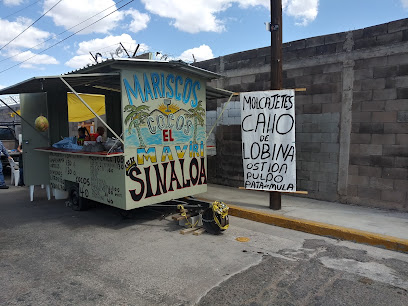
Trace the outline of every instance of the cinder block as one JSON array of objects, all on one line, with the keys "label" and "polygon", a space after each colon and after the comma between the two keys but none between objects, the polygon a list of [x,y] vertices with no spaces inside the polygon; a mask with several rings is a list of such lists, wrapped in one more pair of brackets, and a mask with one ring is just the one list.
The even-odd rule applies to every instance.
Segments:
[{"label": "cinder block", "polygon": [[364,133],[372,134],[374,133],[379,134],[384,133],[384,123],[377,123],[365,122],[361,122],[360,124],[359,133],[366,134]]},{"label": "cinder block", "polygon": [[408,144],[404,144],[402,145],[384,145],[383,148],[383,154],[386,156],[399,156],[401,157],[408,156]]},{"label": "cinder block", "polygon": [[407,99],[398,100],[399,99],[395,100],[385,101],[385,110],[388,111],[408,111],[408,104],[406,100]]},{"label": "cinder block", "polygon": [[[397,90],[396,88],[391,88],[389,89],[373,90],[373,100],[388,100],[397,99]],[[408,96],[408,90],[407,92],[407,96],[406,99]],[[398,99],[401,99],[401,97],[398,97]],[[402,89],[397,89],[399,90],[401,90]]]},{"label": "cinder block", "polygon": [[371,143],[380,145],[383,144],[392,145],[396,144],[396,135],[394,134],[372,134],[372,136]]},{"label": "cinder block", "polygon": [[383,168],[382,177],[382,178],[391,179],[395,179],[399,180],[408,179],[408,169],[400,168]]},{"label": "cinder block", "polygon": [[396,190],[403,191],[407,191],[408,189],[408,180],[394,180],[394,189]]},{"label": "cinder block", "polygon": [[407,145],[408,143],[408,134],[396,134],[396,143],[394,144],[401,145]]},{"label": "cinder block", "polygon": [[406,54],[407,53],[398,53],[400,54],[389,55],[388,58],[388,65],[392,66],[393,65],[399,65],[408,64],[408,58]]},{"label": "cinder block", "polygon": [[302,161],[302,170],[309,171],[318,171],[319,169],[319,162],[306,161]]},{"label": "cinder block", "polygon": [[395,78],[395,86],[397,87],[404,88],[408,88],[408,76],[400,76]]},{"label": "cinder block", "polygon": [[351,144],[367,144],[371,143],[371,135],[369,134],[363,134],[351,133]]},{"label": "cinder block", "polygon": [[350,144],[350,153],[353,154],[359,154],[360,152],[360,144]]},{"label": "cinder block", "polygon": [[358,186],[356,185],[348,185],[347,188],[347,195],[350,196],[357,197],[358,193]]},{"label": "cinder block", "polygon": [[373,69],[375,69],[375,67],[373,68],[359,69],[354,71],[354,80],[357,81],[365,79],[372,79],[373,77]]},{"label": "cinder block", "polygon": [[329,104],[322,104],[322,113],[336,113],[341,112],[342,103],[333,103]]},{"label": "cinder block", "polygon": [[357,60],[355,62],[354,69],[358,70],[359,69],[364,69],[368,68],[385,66],[390,65],[394,65],[396,64],[388,63],[387,60],[387,56],[379,56],[381,57],[376,57],[363,59]]},{"label": "cinder block", "polygon": [[340,152],[339,151],[339,144],[337,143],[322,143],[321,146],[321,152],[336,153]]},{"label": "cinder block", "polygon": [[377,42],[376,37],[367,37],[369,38],[356,39],[354,43],[354,49],[356,50],[375,47],[379,45],[379,42]]},{"label": "cinder block", "polygon": [[373,96],[373,91],[371,90],[367,90],[369,91],[354,91],[353,94],[353,102],[368,101],[372,100]]},{"label": "cinder block", "polygon": [[360,152],[361,154],[372,155],[382,155],[383,153],[383,147],[382,145],[368,144],[360,144]]},{"label": "cinder block", "polygon": [[348,169],[348,173],[349,175],[353,175],[358,176],[358,167],[360,166],[354,165],[349,165]]},{"label": "cinder block", "polygon": [[333,133],[338,133],[339,131],[339,124],[336,120],[335,122],[324,122],[319,125],[320,127],[320,131],[323,131]]},{"label": "cinder block", "polygon": [[369,186],[369,177],[354,175],[349,175],[348,178],[348,184],[352,185],[363,186]]},{"label": "cinder block", "polygon": [[311,142],[312,140],[312,133],[296,133],[296,141],[299,142],[303,143],[304,142]]},{"label": "cinder block", "polygon": [[382,171],[381,167],[365,166],[358,166],[358,174],[359,176],[376,177],[380,178],[381,176]]},{"label": "cinder block", "polygon": [[320,171],[323,172],[338,173],[338,164],[332,163],[322,163],[324,162],[320,163]]},{"label": "cinder block", "polygon": [[365,102],[361,102],[361,111],[365,112],[370,111],[384,111],[385,109],[385,101],[363,101]]},{"label": "cinder block", "polygon": [[396,122],[397,118],[397,112],[393,111],[394,112],[372,112],[372,121],[375,122]]},{"label": "cinder block", "polygon": [[333,193],[337,194],[337,185],[336,183],[332,183],[320,182],[318,184],[318,188],[319,192],[322,192]]},{"label": "cinder block", "polygon": [[395,162],[395,158],[394,157],[386,156],[370,156],[370,161],[369,165],[373,166],[384,167],[393,167]]},{"label": "cinder block", "polygon": [[[408,123],[408,111],[398,111],[397,114],[397,122],[406,123]],[[406,103],[408,104],[408,100]]]},{"label": "cinder block", "polygon": [[320,152],[321,148],[321,144],[319,143],[302,143],[302,155],[305,152],[309,152],[316,153]]},{"label": "cinder block", "polygon": [[365,156],[357,154],[350,154],[350,156],[349,163],[352,165],[371,165],[372,160],[370,156]]},{"label": "cinder block", "polygon": [[381,190],[373,188],[366,187],[362,186],[358,186],[358,196],[362,198],[373,199],[379,199],[381,196]]},{"label": "cinder block", "polygon": [[397,75],[398,67],[397,65],[393,65],[395,66],[377,67],[373,67],[372,74],[373,77],[376,78],[385,78],[394,77]]},{"label": "cinder block", "polygon": [[352,115],[352,121],[355,122],[371,122],[371,112],[353,112]]},{"label": "cinder block", "polygon": [[385,87],[385,79],[383,78],[380,78],[376,79],[369,79],[361,80],[361,89],[362,91],[373,90],[371,89],[375,90],[384,89]]},{"label": "cinder block", "polygon": [[384,123],[384,133],[389,134],[396,134],[400,133],[401,134],[408,133],[408,123]]},{"label": "cinder block", "polygon": [[[406,156],[399,156],[395,158],[395,167],[400,168],[408,168],[408,157]],[[408,192],[408,189],[407,190]]]},{"label": "cinder block", "polygon": [[402,42],[403,40],[403,33],[401,30],[400,32],[390,33],[389,33],[382,35],[378,35],[376,38],[377,42],[381,45],[385,45],[395,43]]},{"label": "cinder block", "polygon": [[322,112],[322,105],[320,104],[311,104],[309,105],[304,105],[303,108],[303,113],[308,114],[318,114]]},{"label": "cinder block", "polygon": [[394,186],[394,180],[392,179],[385,179],[377,177],[370,177],[369,182],[369,187],[382,190],[393,190]]},{"label": "cinder block", "polygon": [[397,191],[393,190],[392,191],[388,190],[382,190],[381,195],[381,199],[385,201],[389,201],[401,203],[405,203],[406,197],[406,192],[401,191]]}]

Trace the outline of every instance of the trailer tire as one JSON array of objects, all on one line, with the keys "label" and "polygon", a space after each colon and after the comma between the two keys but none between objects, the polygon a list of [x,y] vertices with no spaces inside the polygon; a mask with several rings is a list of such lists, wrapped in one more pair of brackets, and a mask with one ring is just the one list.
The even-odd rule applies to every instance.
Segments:
[{"label": "trailer tire", "polygon": [[82,211],[87,209],[88,208],[87,206],[86,199],[80,196],[80,192],[79,187],[78,185],[72,185],[69,190],[69,197],[71,205],[71,208],[76,211]]}]

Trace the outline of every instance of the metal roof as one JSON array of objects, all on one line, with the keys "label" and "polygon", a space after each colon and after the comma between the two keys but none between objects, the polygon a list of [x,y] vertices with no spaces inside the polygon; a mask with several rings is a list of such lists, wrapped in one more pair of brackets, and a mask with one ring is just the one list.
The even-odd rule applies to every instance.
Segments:
[{"label": "metal roof", "polygon": [[[173,68],[205,78],[208,80],[221,77],[217,74],[197,67],[192,66],[180,61],[161,61],[134,59],[109,59],[105,61],[61,75],[53,76],[41,76],[32,78],[8,87],[0,89],[0,95],[45,92],[52,88],[66,88],[60,78],[64,78],[72,87],[81,92],[86,92],[86,88],[92,88],[93,91],[98,90],[104,90],[120,92],[121,88],[120,83],[120,69],[149,66],[150,67]],[[229,97],[232,92],[224,90],[207,87],[206,96],[208,100]]]}]

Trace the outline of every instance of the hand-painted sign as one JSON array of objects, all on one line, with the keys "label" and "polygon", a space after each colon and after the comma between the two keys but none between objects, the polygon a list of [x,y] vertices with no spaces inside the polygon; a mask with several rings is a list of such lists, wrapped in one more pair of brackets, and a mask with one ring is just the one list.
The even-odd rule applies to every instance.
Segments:
[{"label": "hand-painted sign", "polygon": [[242,151],[244,171],[244,184],[245,188],[250,189],[292,192],[296,191],[296,158],[295,135],[295,101],[294,90],[280,90],[278,91],[249,92],[240,94],[241,111]]},{"label": "hand-painted sign", "polygon": [[149,70],[139,71],[122,71],[122,98],[124,125],[126,181],[127,199],[137,207],[194,194],[206,191],[207,178],[206,173],[205,111],[206,106],[205,95],[205,81],[182,74],[175,74],[169,71]]}]

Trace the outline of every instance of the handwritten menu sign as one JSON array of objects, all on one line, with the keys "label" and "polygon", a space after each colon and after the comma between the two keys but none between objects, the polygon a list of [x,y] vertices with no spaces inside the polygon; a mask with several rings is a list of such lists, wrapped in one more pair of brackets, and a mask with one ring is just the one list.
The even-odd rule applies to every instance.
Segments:
[{"label": "handwritten menu sign", "polygon": [[295,99],[294,90],[279,90],[275,91],[266,91],[241,93],[240,97],[241,109],[242,150],[244,173],[244,184],[245,188],[249,189],[292,192],[296,192],[296,157],[295,134]]},{"label": "handwritten menu sign", "polygon": [[52,188],[62,190],[66,190],[65,182],[67,181],[78,184],[79,188],[80,196],[89,199],[121,208],[125,208],[125,199],[124,178],[125,174],[124,165],[124,156],[106,157],[86,156],[70,154],[51,153],[49,158],[50,172],[50,183]]}]

